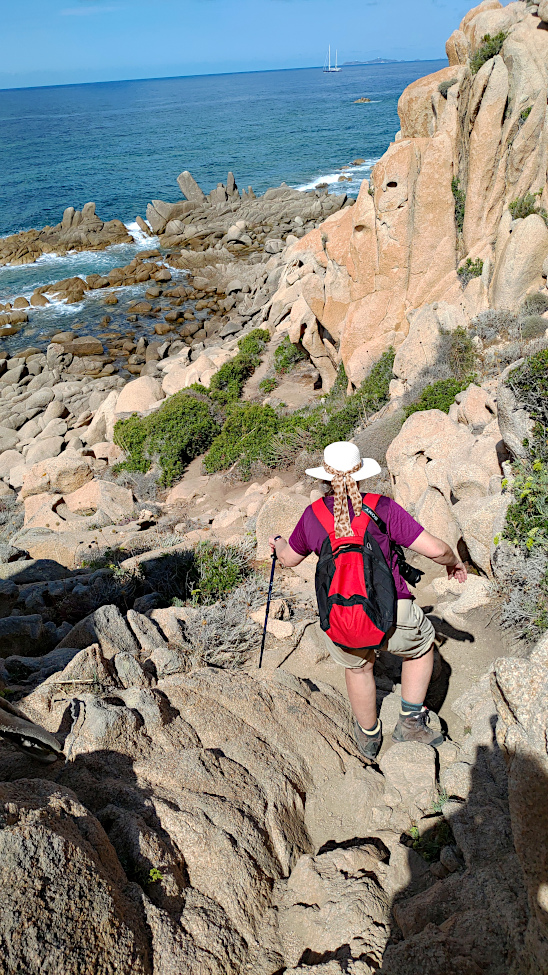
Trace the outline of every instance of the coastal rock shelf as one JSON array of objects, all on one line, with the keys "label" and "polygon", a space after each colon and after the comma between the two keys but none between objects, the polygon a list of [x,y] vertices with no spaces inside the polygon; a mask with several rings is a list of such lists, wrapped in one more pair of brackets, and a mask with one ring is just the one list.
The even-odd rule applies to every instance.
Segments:
[{"label": "coastal rock shelf", "polygon": [[133,239],[123,223],[116,219],[104,222],[95,214],[95,203],[89,202],[79,211],[70,206],[65,209],[61,223],[54,226],[47,226],[40,230],[25,231],[0,239],[0,265],[20,265],[32,263],[45,254],[53,254],[63,255],[72,251],[101,250],[114,244],[132,243]]},{"label": "coastal rock shelf", "polygon": [[[161,247],[139,252],[127,265],[104,272],[68,278],[36,287],[31,296],[17,295],[0,307],[0,337],[7,339],[13,357],[29,357],[23,341],[28,333],[33,354],[47,351],[41,322],[55,321],[54,301],[79,309],[61,331],[57,325],[48,338],[57,342],[56,332],[74,332],[69,343],[82,331],[107,346],[109,354],[101,364],[98,358],[64,362],[70,372],[107,375],[123,367],[125,373],[154,375],[154,350],[144,353],[158,335],[165,338],[163,355],[179,353],[183,343],[192,347],[193,358],[209,346],[234,337],[249,323],[259,325],[264,319],[272,295],[278,284],[286,248],[337,211],[354,203],[344,195],[315,190],[304,193],[281,185],[256,198],[251,189],[240,194],[232,174],[206,198],[189,173],[179,176],[179,188],[185,188],[194,199],[173,204],[155,200],[147,209],[150,226],[138,217],[137,222]],[[141,289],[140,298],[126,297],[125,289]],[[102,306],[110,313],[101,317],[99,310]]]}]

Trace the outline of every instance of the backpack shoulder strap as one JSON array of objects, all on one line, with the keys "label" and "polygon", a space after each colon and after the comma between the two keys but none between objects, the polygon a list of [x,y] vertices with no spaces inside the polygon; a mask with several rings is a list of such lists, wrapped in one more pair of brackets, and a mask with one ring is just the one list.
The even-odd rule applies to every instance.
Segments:
[{"label": "backpack shoulder strap", "polygon": [[330,536],[334,533],[334,515],[329,510],[323,498],[321,498],[312,503],[311,507],[313,512],[322,526]]}]

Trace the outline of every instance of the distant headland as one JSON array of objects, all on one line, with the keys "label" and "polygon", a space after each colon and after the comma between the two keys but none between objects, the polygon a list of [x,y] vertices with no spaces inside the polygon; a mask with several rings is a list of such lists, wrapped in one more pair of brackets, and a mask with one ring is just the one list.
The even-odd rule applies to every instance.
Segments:
[{"label": "distant headland", "polygon": [[403,62],[395,59],[379,58],[368,60],[360,60],[348,61],[344,62],[344,66],[364,65],[381,64],[386,64],[403,63]]}]

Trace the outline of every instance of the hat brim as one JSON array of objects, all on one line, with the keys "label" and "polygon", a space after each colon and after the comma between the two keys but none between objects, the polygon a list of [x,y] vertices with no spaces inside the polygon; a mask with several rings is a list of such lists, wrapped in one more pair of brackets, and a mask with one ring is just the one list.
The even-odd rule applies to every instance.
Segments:
[{"label": "hat brim", "polygon": [[[373,458],[363,458],[361,468],[357,471],[350,474],[355,481],[360,481],[381,473],[381,467]],[[307,469],[305,473],[312,477],[326,481],[331,481],[334,475],[328,473],[323,466],[317,468]]]}]

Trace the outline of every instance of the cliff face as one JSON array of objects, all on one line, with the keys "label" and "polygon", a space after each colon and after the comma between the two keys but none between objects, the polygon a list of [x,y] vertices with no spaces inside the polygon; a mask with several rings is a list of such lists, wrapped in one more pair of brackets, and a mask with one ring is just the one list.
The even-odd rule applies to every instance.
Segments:
[{"label": "cliff face", "polygon": [[[329,387],[341,360],[352,383],[358,384],[381,353],[391,344],[401,351],[396,357],[394,395],[404,393],[411,377],[410,360],[415,343],[411,334],[422,316],[410,313],[441,301],[446,328],[456,327],[488,307],[515,309],[527,293],[543,285],[542,266],[548,252],[548,229],[542,216],[536,213],[514,221],[508,205],[531,192],[537,209],[548,208],[547,169],[548,5],[517,1],[504,7],[496,0],[487,0],[468,13],[446,44],[449,67],[409,85],[398,102],[401,130],[372,173],[371,184],[364,180],[355,206],[335,214],[289,249],[289,261],[270,312],[270,325],[288,330],[293,341],[301,339]],[[506,36],[500,51],[475,71],[474,56],[483,48],[486,33],[493,37],[503,32]],[[483,274],[462,287],[456,270],[465,259],[483,259]],[[455,218],[454,179],[464,197],[464,220],[460,229]]]}]

